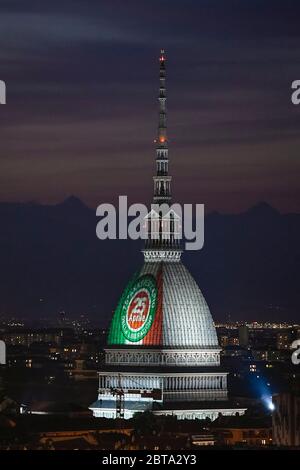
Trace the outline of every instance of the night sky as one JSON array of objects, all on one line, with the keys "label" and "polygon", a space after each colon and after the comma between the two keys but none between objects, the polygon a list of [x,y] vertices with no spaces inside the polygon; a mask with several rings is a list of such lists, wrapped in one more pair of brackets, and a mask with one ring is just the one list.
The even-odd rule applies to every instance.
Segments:
[{"label": "night sky", "polygon": [[168,121],[171,165],[176,199],[185,202],[205,203],[209,210],[239,212],[260,201],[266,201],[283,212],[300,211],[300,108],[291,104],[291,82],[300,78],[300,1],[254,0],[168,0],[104,0],[0,0],[0,78],[7,84],[7,105],[0,107],[0,201],[57,203],[73,193],[91,206],[114,201],[119,194],[127,194],[132,201],[147,202],[151,194],[155,153],[153,140],[156,136],[159,50],[162,46],[167,53]]}]

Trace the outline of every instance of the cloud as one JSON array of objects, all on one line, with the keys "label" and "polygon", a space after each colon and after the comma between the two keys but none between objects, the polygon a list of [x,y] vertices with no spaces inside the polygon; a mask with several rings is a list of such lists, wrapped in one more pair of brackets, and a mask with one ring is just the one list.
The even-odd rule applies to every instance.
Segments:
[{"label": "cloud", "polygon": [[[195,1],[163,0],[93,1],[65,0],[25,1],[8,0],[0,3],[0,42],[1,78],[7,82],[7,105],[0,108],[0,160],[3,183],[0,198],[27,199],[40,198],[52,200],[68,188],[88,199],[96,193],[98,172],[101,185],[114,194],[127,187],[132,188],[133,171],[140,196],[145,195],[154,169],[154,144],[157,121],[157,94],[158,82],[157,55],[161,46],[166,47],[168,58],[168,121],[173,174],[186,177],[181,187],[183,193],[195,192],[199,186],[196,175],[201,175],[205,166],[206,192],[219,194],[232,183],[232,173],[243,175],[246,168],[252,171],[248,181],[241,179],[248,194],[255,194],[256,180],[261,179],[261,166],[270,168],[273,180],[273,192],[285,192],[283,203],[287,208],[287,193],[296,194],[297,190],[294,177],[298,170],[294,157],[288,159],[286,153],[295,156],[300,122],[300,109],[290,104],[290,83],[300,77],[300,32],[298,24],[300,5],[294,4],[292,10],[276,0],[208,0]],[[292,184],[282,188],[280,173],[287,175],[290,171]],[[221,195],[216,205],[237,204],[233,198],[227,203]],[[48,178],[47,174],[55,176],[60,192]],[[224,169],[221,182],[218,164]],[[269,177],[266,171],[262,173],[269,186]]]}]

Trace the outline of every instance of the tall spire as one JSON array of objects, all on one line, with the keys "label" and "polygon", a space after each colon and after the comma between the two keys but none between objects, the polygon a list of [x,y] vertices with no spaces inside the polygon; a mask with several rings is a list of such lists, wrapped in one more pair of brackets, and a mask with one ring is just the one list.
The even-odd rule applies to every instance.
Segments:
[{"label": "tall spire", "polygon": [[[156,143],[156,173],[153,177],[154,186],[153,201],[155,207],[160,207],[157,211],[153,209],[147,216],[147,230],[148,236],[145,247],[143,251],[145,260],[154,262],[163,260],[170,261],[179,261],[181,253],[180,242],[175,235],[179,232],[180,219],[170,208],[171,204],[171,182],[172,178],[169,174],[168,142],[167,137],[166,80],[166,58],[165,51],[161,49],[159,59],[159,94],[158,98],[159,104],[159,110],[158,131]],[[162,204],[168,209],[163,213],[161,209]]]},{"label": "tall spire", "polygon": [[160,83],[159,90],[159,117],[158,130],[156,154],[156,174],[153,178],[154,182],[154,192],[153,203],[171,203],[171,176],[168,175],[169,168],[168,167],[169,162],[168,157],[167,123],[166,100],[166,58],[164,50],[162,49],[160,54],[159,61],[160,65],[159,76]]}]

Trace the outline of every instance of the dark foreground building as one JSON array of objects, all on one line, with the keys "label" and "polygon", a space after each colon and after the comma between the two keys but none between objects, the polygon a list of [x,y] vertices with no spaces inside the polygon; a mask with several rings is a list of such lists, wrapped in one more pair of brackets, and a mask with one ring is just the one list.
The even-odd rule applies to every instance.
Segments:
[{"label": "dark foreground building", "polygon": [[282,446],[300,446],[300,390],[294,390],[289,392],[277,394],[273,396],[274,411],[273,414],[273,441],[275,445]]}]

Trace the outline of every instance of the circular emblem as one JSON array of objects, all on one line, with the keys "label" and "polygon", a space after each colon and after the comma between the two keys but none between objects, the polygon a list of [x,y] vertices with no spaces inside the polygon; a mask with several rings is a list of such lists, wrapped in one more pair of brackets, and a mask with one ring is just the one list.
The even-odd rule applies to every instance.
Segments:
[{"label": "circular emblem", "polygon": [[137,342],[144,338],[150,329],[153,322],[157,304],[157,288],[155,278],[151,275],[144,275],[138,279],[128,292],[124,301],[121,312],[121,324],[123,333],[126,339],[132,342]]}]

